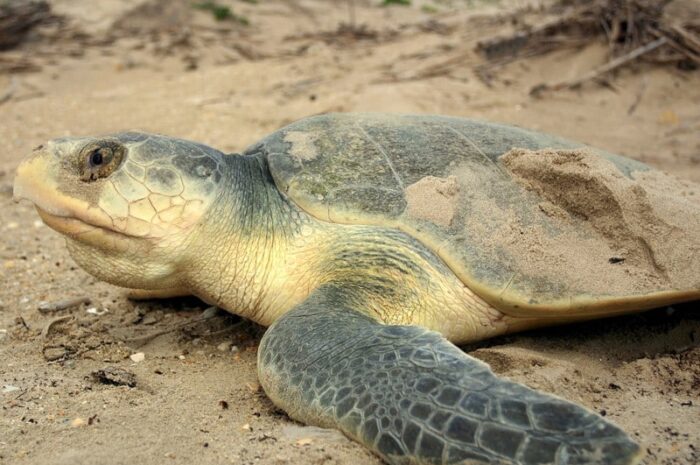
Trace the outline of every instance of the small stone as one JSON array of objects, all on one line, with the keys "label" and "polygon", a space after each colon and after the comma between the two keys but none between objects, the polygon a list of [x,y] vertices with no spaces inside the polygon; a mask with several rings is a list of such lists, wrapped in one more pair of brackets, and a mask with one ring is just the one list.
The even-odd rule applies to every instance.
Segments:
[{"label": "small stone", "polygon": [[95,307],[91,307],[87,309],[86,310],[87,313],[96,316],[101,316],[107,313],[108,313],[108,309],[104,308],[103,310],[99,310]]},{"label": "small stone", "polygon": [[8,331],[5,329],[0,329],[0,342],[7,338],[8,336]]},{"label": "small stone", "polygon": [[185,355],[180,355],[177,357],[181,360],[185,360],[186,356],[185,358]]},{"label": "small stone", "polygon": [[133,362],[137,363],[141,362],[145,360],[145,355],[143,352],[139,352],[131,355],[130,354],[130,358]]},{"label": "small stone", "polygon": [[250,424],[247,423],[241,426],[241,428],[242,430],[247,431],[252,431],[252,426],[251,428]]},{"label": "small stone", "polygon": [[43,353],[45,360],[50,361],[55,361],[65,357],[68,353],[64,347],[49,347],[44,349]]},{"label": "small stone", "polygon": [[94,379],[98,382],[109,385],[135,387],[136,385],[136,378],[134,374],[121,368],[113,366],[108,366],[102,369],[94,371],[91,374]]},{"label": "small stone", "polygon": [[234,345],[232,345],[230,350],[232,353],[236,353],[240,352],[240,348],[238,346]]},{"label": "small stone", "polygon": [[84,426],[86,425],[86,421],[83,419],[78,417],[71,421],[71,426],[75,428]]},{"label": "small stone", "polygon": [[20,389],[19,387],[10,385],[4,385],[2,391],[3,394],[10,393],[17,391],[21,390]]},{"label": "small stone", "polygon": [[296,441],[296,443],[297,446],[307,446],[312,444],[313,442],[314,441],[310,438],[302,438]]},{"label": "small stone", "polygon": [[228,351],[231,347],[231,342],[222,342],[217,346],[217,350],[224,352]]},{"label": "small stone", "polygon": [[158,323],[159,319],[156,315],[154,315],[152,311],[143,317],[142,324],[147,325],[152,325]]}]

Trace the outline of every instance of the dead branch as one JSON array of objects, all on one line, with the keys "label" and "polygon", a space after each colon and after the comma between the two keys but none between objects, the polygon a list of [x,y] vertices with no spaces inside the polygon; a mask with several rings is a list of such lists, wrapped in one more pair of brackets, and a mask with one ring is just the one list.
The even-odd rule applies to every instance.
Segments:
[{"label": "dead branch", "polygon": [[575,89],[587,81],[595,79],[636,59],[643,55],[652,51],[666,44],[669,40],[665,37],[662,37],[644,46],[640,47],[625,55],[617,58],[604,65],[593,70],[576,79],[564,81],[553,85],[545,84],[539,84],[531,89],[530,94],[536,96],[547,90]]},{"label": "dead branch", "polygon": [[[585,80],[595,79],[598,75],[608,72],[607,65],[615,68],[638,59],[664,64],[672,63],[683,69],[695,69],[700,66],[700,23],[693,18],[700,17],[700,8],[697,3],[674,0],[561,0],[551,8],[550,13],[557,14],[557,18],[544,24],[532,26],[522,26],[511,35],[488,38],[478,43],[477,50],[489,61],[510,61],[524,57],[547,53],[553,50],[568,47],[579,47],[603,38],[608,45],[611,60],[608,64],[581,78]],[[684,11],[681,7],[695,9],[691,12]],[[581,84],[573,81],[574,86]]]}]

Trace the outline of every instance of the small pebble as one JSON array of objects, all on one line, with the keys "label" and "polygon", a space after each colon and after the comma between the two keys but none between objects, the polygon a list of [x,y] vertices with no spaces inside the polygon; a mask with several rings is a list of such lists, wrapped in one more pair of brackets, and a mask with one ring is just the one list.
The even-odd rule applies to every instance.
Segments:
[{"label": "small pebble", "polygon": [[20,389],[19,387],[10,385],[4,385],[2,391],[3,394],[19,391]]},{"label": "small pebble", "polygon": [[43,353],[45,360],[49,361],[53,361],[58,360],[66,356],[67,352],[65,348],[61,347],[50,347],[45,349],[44,349]]},{"label": "small pebble", "polygon": [[229,342],[222,342],[217,346],[217,350],[224,352],[228,351],[231,347],[231,343]]},{"label": "small pebble", "polygon": [[251,428],[250,424],[247,423],[241,426],[241,428],[242,430],[247,431],[252,431],[252,426]]},{"label": "small pebble", "polygon": [[232,345],[230,351],[233,353],[238,353],[240,350],[238,346],[234,345]]},{"label": "small pebble", "polygon": [[74,427],[81,427],[85,425],[86,425],[86,421],[84,419],[80,418],[75,418],[75,419],[71,421],[71,426]]},{"label": "small pebble", "polygon": [[142,324],[147,325],[151,325],[155,324],[159,321],[157,317],[151,313],[147,313],[143,318],[141,322]]},{"label": "small pebble", "polygon": [[8,331],[5,329],[0,329],[0,341],[2,341],[7,338],[8,334]]},{"label": "small pebble", "polygon": [[181,360],[184,360],[185,358],[185,356],[184,355],[180,355],[177,357]]},{"label": "small pebble", "polygon": [[103,384],[121,386],[136,387],[136,378],[134,374],[121,368],[113,366],[108,366],[102,369],[94,371],[91,374],[96,381]]},{"label": "small pebble", "polygon": [[145,355],[143,352],[139,352],[131,355],[130,354],[130,358],[133,362],[137,363],[141,362],[145,359]]},{"label": "small pebble", "polygon": [[91,307],[86,310],[86,312],[89,314],[97,316],[101,316],[107,313],[108,313],[108,309],[106,308],[100,311],[95,307]]},{"label": "small pebble", "polygon": [[297,446],[307,446],[313,443],[313,440],[310,438],[304,438],[297,440],[296,443]]}]

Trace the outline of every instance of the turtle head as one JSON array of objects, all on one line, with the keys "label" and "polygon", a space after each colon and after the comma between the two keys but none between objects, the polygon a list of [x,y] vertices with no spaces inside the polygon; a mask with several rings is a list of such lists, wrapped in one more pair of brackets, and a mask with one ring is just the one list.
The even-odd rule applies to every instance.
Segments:
[{"label": "turtle head", "polygon": [[100,279],[125,287],[145,289],[179,286],[179,272],[190,238],[220,190],[224,162],[222,153],[201,144],[162,136],[129,132],[100,137],[68,138],[56,139],[36,148],[31,156],[18,167],[14,188],[15,199],[27,199],[34,203],[39,214],[47,225],[66,236],[70,253],[79,265]]}]

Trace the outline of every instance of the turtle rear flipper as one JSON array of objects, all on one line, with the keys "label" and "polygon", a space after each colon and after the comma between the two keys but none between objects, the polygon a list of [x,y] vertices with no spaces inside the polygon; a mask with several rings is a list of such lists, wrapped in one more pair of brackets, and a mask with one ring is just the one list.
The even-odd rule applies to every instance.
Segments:
[{"label": "turtle rear flipper", "polygon": [[417,327],[382,325],[352,308],[352,301],[342,289],[325,285],[271,326],[261,341],[258,364],[261,383],[272,400],[293,418],[308,424],[337,428],[366,446],[392,464],[451,464],[455,463],[617,465],[637,463],[641,450],[622,430],[585,408],[495,376],[486,364],[465,354],[437,333]]}]

